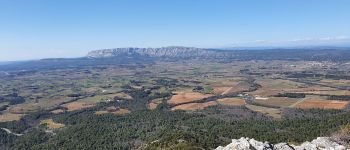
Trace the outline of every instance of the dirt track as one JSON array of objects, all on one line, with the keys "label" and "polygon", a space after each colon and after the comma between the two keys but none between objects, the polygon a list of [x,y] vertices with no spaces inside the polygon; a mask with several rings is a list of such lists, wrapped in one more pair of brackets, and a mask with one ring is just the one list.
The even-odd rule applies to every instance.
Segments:
[{"label": "dirt track", "polygon": [[1,129],[8,133],[8,134],[12,134],[16,136],[22,136],[24,134],[20,134],[14,133],[10,130],[6,128],[0,128]]}]

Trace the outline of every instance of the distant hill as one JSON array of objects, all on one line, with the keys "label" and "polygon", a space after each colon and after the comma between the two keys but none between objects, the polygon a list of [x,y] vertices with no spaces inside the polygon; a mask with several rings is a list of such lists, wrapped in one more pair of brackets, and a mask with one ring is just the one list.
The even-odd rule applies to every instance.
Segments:
[{"label": "distant hill", "polygon": [[89,52],[87,56],[89,58],[107,58],[125,56],[144,56],[156,58],[200,58],[205,59],[238,60],[318,60],[337,61],[350,60],[350,48],[341,48],[323,47],[307,48],[285,49],[281,48],[269,49],[254,49],[250,50],[246,49],[242,50],[233,50],[225,49],[227,50],[217,49],[208,49],[189,47],[164,47],[160,48],[121,48],[109,49],[97,50]]},{"label": "distant hill", "polygon": [[203,61],[232,62],[230,61],[260,60],[279,60],[298,61],[302,60],[309,61],[350,61],[350,48],[325,48],[281,49],[283,48],[278,49],[242,50],[237,50],[207,49],[191,47],[176,47],[151,48],[121,48],[97,50],[89,52],[86,57],[74,58],[65,58],[45,59],[28,61],[14,62],[5,62],[0,65],[0,71],[27,70],[49,69],[70,68],[74,68],[86,66],[112,65],[133,64],[142,64],[151,63],[155,60],[163,59],[168,60],[175,61],[193,59],[203,59]]}]

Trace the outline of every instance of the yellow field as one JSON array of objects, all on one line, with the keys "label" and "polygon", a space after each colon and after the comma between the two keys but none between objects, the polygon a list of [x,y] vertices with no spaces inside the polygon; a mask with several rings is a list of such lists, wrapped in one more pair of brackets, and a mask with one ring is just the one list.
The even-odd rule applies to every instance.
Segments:
[{"label": "yellow field", "polygon": [[41,120],[41,123],[39,124],[46,124],[49,129],[57,129],[61,128],[65,126],[64,124],[54,122],[53,119],[44,119],[46,120]]},{"label": "yellow field", "polygon": [[0,115],[0,122],[3,122],[12,121],[18,120],[23,116],[25,115],[21,114],[16,114],[8,113],[4,113]]},{"label": "yellow field", "polygon": [[102,111],[96,111],[95,114],[100,115],[109,113],[110,112],[104,110]]}]

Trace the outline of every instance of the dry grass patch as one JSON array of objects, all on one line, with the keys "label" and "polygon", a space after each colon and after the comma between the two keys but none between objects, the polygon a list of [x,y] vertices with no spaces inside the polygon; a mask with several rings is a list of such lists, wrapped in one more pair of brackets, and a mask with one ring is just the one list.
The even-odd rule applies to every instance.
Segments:
[{"label": "dry grass patch", "polygon": [[172,110],[200,110],[208,107],[217,105],[218,103],[214,101],[209,101],[211,102],[199,103],[191,103],[179,105],[172,108]]},{"label": "dry grass patch", "polygon": [[346,90],[311,90],[313,91],[309,91],[295,92],[298,93],[304,93],[311,94],[326,95],[348,95],[348,96],[350,95],[350,91]]},{"label": "dry grass patch", "polygon": [[8,108],[9,112],[16,114],[21,114],[31,112],[36,112],[40,110],[41,108],[40,106],[34,103],[22,103],[24,104],[20,104],[12,106],[11,106]]},{"label": "dry grass patch", "polygon": [[44,109],[50,109],[55,107],[64,102],[70,101],[74,98],[71,98],[63,96],[64,97],[56,97],[44,99],[39,99],[38,102],[30,101],[12,106],[9,107],[9,111],[12,113],[20,113],[18,114],[25,113],[36,112],[41,110]]},{"label": "dry grass patch", "polygon": [[96,111],[95,113],[96,115],[100,115],[109,113],[109,111],[108,111],[102,110],[104,111]]},{"label": "dry grass patch", "polygon": [[94,87],[90,87],[88,88],[84,88],[83,91],[89,93],[96,93],[102,90],[99,88]]},{"label": "dry grass patch", "polygon": [[65,110],[61,109],[57,109],[50,112],[54,114],[59,114],[65,112]]},{"label": "dry grass patch", "polygon": [[114,106],[111,106],[106,108],[107,111],[112,112],[117,110],[120,109]]},{"label": "dry grass patch", "polygon": [[44,119],[46,120],[41,120],[41,123],[39,124],[46,124],[49,129],[57,129],[61,128],[65,126],[64,124],[54,122],[53,119]]},{"label": "dry grass patch", "polygon": [[317,86],[303,87],[304,88],[291,89],[283,90],[290,93],[305,93],[310,94],[327,95],[350,95],[350,91],[346,90],[340,90],[335,88],[325,87],[320,86],[316,85]]},{"label": "dry grass patch", "polygon": [[303,84],[295,82],[289,80],[275,79],[261,79],[256,82],[262,86],[262,87],[257,90],[258,91],[250,92],[250,94],[255,95],[263,96],[264,97],[268,97],[276,95],[280,93],[289,92],[290,92],[301,89],[301,88],[303,85]]},{"label": "dry grass patch", "polygon": [[243,82],[239,82],[239,83],[233,86],[229,91],[224,91],[226,92],[222,94],[227,94],[236,92],[240,92],[249,90],[250,86],[248,83]]},{"label": "dry grass patch", "polygon": [[113,112],[112,113],[116,115],[125,115],[131,113],[131,111],[127,109],[126,109],[121,108]]},{"label": "dry grass patch", "polygon": [[96,105],[94,104],[82,102],[72,102],[70,103],[64,104],[63,107],[67,108],[69,112],[70,111],[79,110],[87,108],[93,107]]},{"label": "dry grass patch", "polygon": [[169,101],[168,102],[169,104],[174,105],[184,103],[197,101],[202,99],[205,98],[212,96],[214,95],[210,94],[204,94],[196,92],[175,92],[176,95],[173,95]]},{"label": "dry grass patch", "polygon": [[39,102],[38,103],[34,103],[34,105],[36,105],[40,107],[41,108],[46,109],[51,107],[51,108],[55,106],[57,106],[62,103],[64,102],[68,102],[73,100],[74,98],[63,96],[64,97],[59,97],[47,98],[39,100]]},{"label": "dry grass patch", "polygon": [[239,81],[241,81],[245,79],[243,78],[238,77],[236,78],[214,78],[206,79],[206,83],[210,84],[212,86],[226,86],[230,87],[239,83]]},{"label": "dry grass patch", "polygon": [[156,109],[159,104],[161,104],[163,99],[161,98],[157,98],[159,99],[155,99],[151,101],[148,105],[148,107],[151,111],[152,110]]},{"label": "dry grass patch", "polygon": [[230,89],[231,88],[233,87],[231,86],[213,86],[214,92],[216,94],[221,94],[226,91]]},{"label": "dry grass patch", "polygon": [[280,93],[283,93],[283,90],[279,90],[271,89],[270,90],[266,88],[263,87],[263,88],[257,90],[253,92],[250,92],[250,94],[257,96],[268,97],[276,95]]},{"label": "dry grass patch", "polygon": [[295,107],[305,109],[317,108],[326,109],[345,109],[347,106],[349,102],[345,101],[329,100],[324,100],[312,99],[308,99],[302,102],[297,104]]},{"label": "dry grass patch", "polygon": [[87,97],[79,100],[77,102],[91,103],[95,103],[104,102],[114,101],[114,98],[117,97],[128,100],[132,100],[133,98],[129,95],[125,93],[121,92],[121,93],[110,94],[102,95],[96,95],[91,97]]},{"label": "dry grass patch", "polygon": [[133,85],[130,87],[137,89],[142,89],[143,86],[139,86]]},{"label": "dry grass patch", "polygon": [[6,122],[11,121],[20,120],[22,116],[25,116],[22,114],[15,114],[6,112],[6,113],[1,114],[0,117],[0,122]]},{"label": "dry grass patch", "polygon": [[274,89],[293,89],[298,88],[304,84],[288,80],[278,79],[261,79],[263,80],[259,80],[258,83],[264,87],[264,86],[267,87]]},{"label": "dry grass patch", "polygon": [[245,101],[245,100],[237,98],[225,98],[216,100],[219,104],[223,105],[234,106],[241,106],[246,104]]},{"label": "dry grass patch", "polygon": [[238,92],[240,92],[248,90],[250,87],[250,85],[242,81],[243,82],[230,82],[230,84],[226,84],[228,83],[221,85],[214,85],[213,87],[215,94],[223,94],[221,95],[228,94]]},{"label": "dry grass patch", "polygon": [[274,118],[279,119],[282,117],[281,112],[279,109],[266,107],[254,105],[246,105],[247,108],[253,111],[259,112],[268,116],[270,116]]},{"label": "dry grass patch", "polygon": [[208,81],[211,86],[213,87],[215,95],[216,94],[228,94],[234,92],[240,92],[248,89],[249,87],[249,85],[246,85],[244,81],[241,81],[245,79],[243,78],[242,78],[236,77],[238,78],[224,79],[215,79],[211,81]]},{"label": "dry grass patch", "polygon": [[342,79],[338,80],[326,79],[322,79],[322,80],[318,82],[323,83],[328,85],[331,84],[329,85],[342,86],[349,86],[350,84],[350,80],[346,80]]},{"label": "dry grass patch", "polygon": [[296,99],[284,97],[269,97],[265,100],[266,99],[255,99],[255,103],[256,102],[260,104],[263,104],[272,106],[283,107],[288,107],[297,102],[300,99]]},{"label": "dry grass patch", "polygon": [[118,108],[114,106],[109,106],[111,107],[107,107],[105,110],[97,111],[96,110],[95,114],[99,115],[111,113],[119,116],[125,115],[131,113],[131,111],[125,108]]},{"label": "dry grass patch", "polygon": [[129,100],[130,100],[134,99],[128,94],[122,92],[120,93],[112,94],[109,96],[114,97],[118,97]]}]

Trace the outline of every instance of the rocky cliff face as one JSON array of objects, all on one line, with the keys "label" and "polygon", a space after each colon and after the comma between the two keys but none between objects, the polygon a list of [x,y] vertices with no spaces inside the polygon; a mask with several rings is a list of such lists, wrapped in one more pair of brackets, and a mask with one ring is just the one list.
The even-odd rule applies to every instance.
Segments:
[{"label": "rocky cliff face", "polygon": [[213,50],[205,49],[190,47],[164,47],[160,48],[118,48],[112,49],[96,50],[89,53],[88,53],[87,57],[94,58],[114,57],[119,56],[133,56],[137,55],[153,57],[165,57],[178,58],[199,57],[203,58],[210,57],[216,57],[214,58],[223,57],[227,57],[227,54],[231,54],[227,52],[223,51],[217,51]]},{"label": "rocky cliff face", "polygon": [[302,144],[298,146],[286,143],[271,144],[267,142],[262,142],[247,138],[234,139],[233,138],[232,143],[224,147],[220,146],[215,150],[347,150],[347,148],[331,140],[331,138],[325,137],[318,137],[318,138],[310,142],[305,142]]}]

